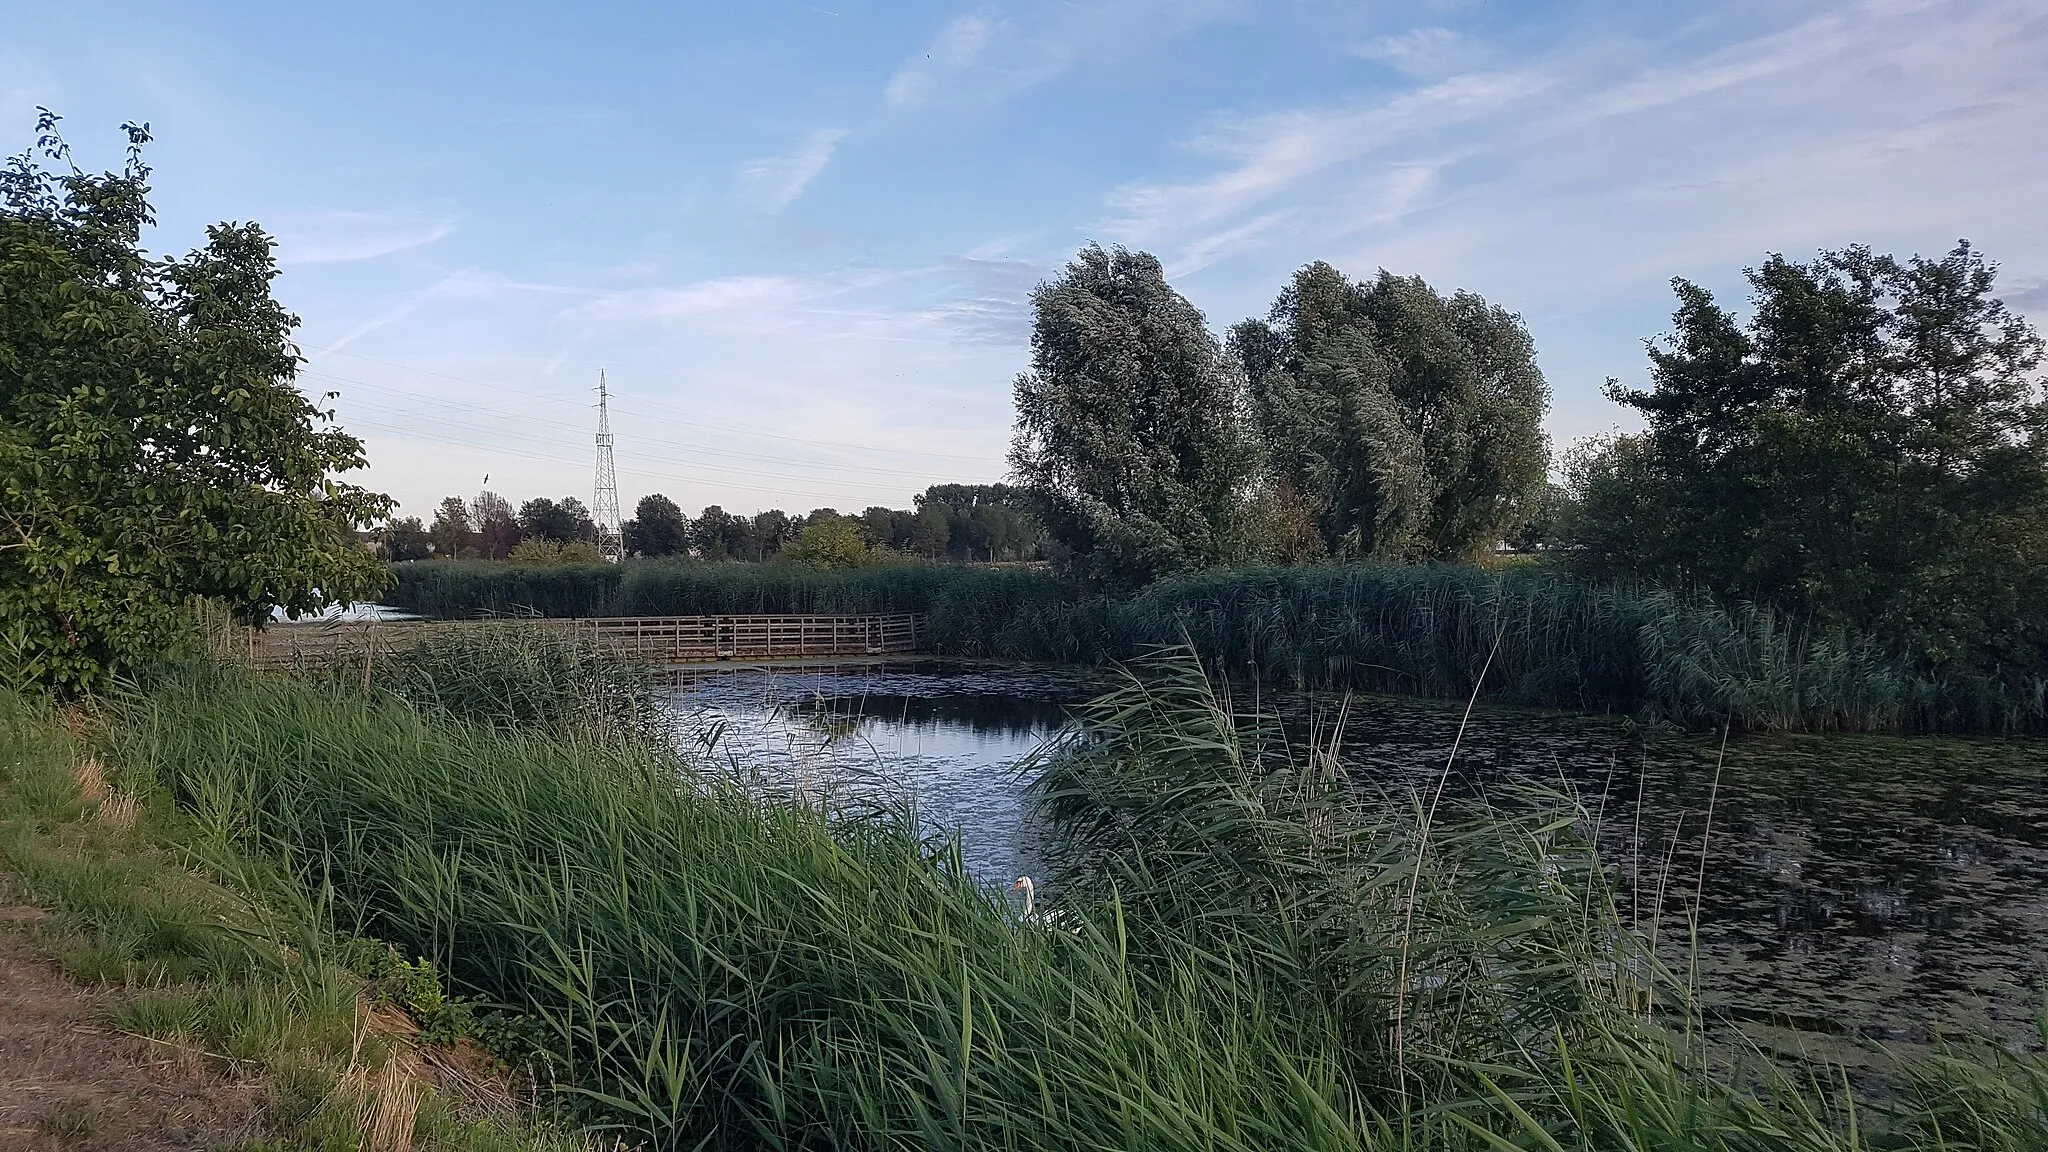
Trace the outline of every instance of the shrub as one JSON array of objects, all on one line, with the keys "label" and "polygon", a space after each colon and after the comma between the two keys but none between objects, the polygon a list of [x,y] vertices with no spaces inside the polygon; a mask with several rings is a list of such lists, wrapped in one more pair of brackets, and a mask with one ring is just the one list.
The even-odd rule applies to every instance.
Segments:
[{"label": "shrub", "polygon": [[530,538],[515,546],[507,558],[513,564],[536,566],[588,565],[602,563],[602,555],[596,543],[581,540],[559,541],[540,538]]}]

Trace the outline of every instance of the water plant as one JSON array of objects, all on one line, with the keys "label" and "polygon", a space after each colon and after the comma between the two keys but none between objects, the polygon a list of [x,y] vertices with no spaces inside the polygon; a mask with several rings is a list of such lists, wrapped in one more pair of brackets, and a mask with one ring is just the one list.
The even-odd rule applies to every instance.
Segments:
[{"label": "water plant", "polygon": [[[510,624],[483,624],[460,633],[441,633],[385,659],[375,672],[376,684],[413,704],[491,727],[535,729],[567,736],[664,738],[670,720],[651,670],[617,654],[590,637]],[[333,669],[336,678],[354,678],[354,665]]]},{"label": "water plant", "polygon": [[1214,570],[1161,580],[1130,596],[1104,596],[1044,572],[913,565],[824,573],[795,566],[656,561],[596,570],[449,564],[401,565],[396,603],[431,614],[657,615],[907,611],[924,613],[926,648],[937,655],[1098,664],[1129,660],[1156,646],[1189,642],[1212,669],[1237,681],[1425,696],[1625,713],[1703,727],[1727,720],[1754,729],[2025,732],[2048,723],[2048,678],[2021,668],[2002,672],[1915,665],[1877,638],[1814,628],[1754,605],[1729,609],[1703,597],[1644,587],[1576,580],[1539,567],[1490,571],[1470,565],[1330,564]]},{"label": "water plant", "polygon": [[812,805],[755,793],[645,743],[470,722],[350,683],[208,675],[173,684],[131,709],[118,752],[200,824],[326,894],[360,931],[428,959],[458,992],[500,1005],[513,1037],[587,1119],[658,1147],[818,1148],[1847,1149],[1894,1147],[2036,1148],[2048,1130],[2036,1097],[2039,1057],[1922,1065],[1925,1101],[1883,1122],[1828,1072],[1726,1066],[1666,1027],[1684,999],[1614,914],[1598,862],[1558,798],[1487,810],[1420,795],[1361,805],[1329,749],[1290,747],[1277,727],[1231,706],[1186,655],[1150,666],[1086,709],[1080,726],[1047,756],[1038,795],[1065,859],[1059,921],[1030,924],[964,874],[952,845],[920,838],[909,811]]}]

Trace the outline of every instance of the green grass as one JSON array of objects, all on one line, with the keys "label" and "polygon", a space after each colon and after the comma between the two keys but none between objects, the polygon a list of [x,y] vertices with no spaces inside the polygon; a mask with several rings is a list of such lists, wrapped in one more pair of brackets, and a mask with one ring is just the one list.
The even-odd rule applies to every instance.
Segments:
[{"label": "green grass", "polygon": [[[41,700],[0,692],[0,885],[57,914],[38,928],[39,943],[76,979],[128,989],[117,1023],[123,1028],[263,1072],[269,1088],[263,1119],[278,1138],[265,1146],[279,1150],[357,1148],[363,1140],[363,1094],[348,1080],[351,1068],[373,1072],[407,1048],[366,1029],[364,1011],[391,1000],[370,977],[401,967],[381,944],[334,933],[327,908],[285,872],[242,856],[217,837],[208,837],[151,790],[115,766],[80,773],[81,763],[100,764],[96,739],[71,730],[98,726],[88,713],[61,716]],[[524,1130],[517,1122],[476,1119],[432,1090],[420,1092],[409,1113],[416,1148],[508,1152],[579,1148],[580,1142]]]},{"label": "green grass", "polygon": [[499,1044],[539,1063],[587,1119],[658,1147],[1057,1149],[2039,1149],[2047,1139],[2038,1055],[1902,1064],[1912,1095],[1892,1114],[1847,1092],[1828,1068],[1730,1067],[1686,1038],[1682,997],[1615,915],[1598,862],[1557,798],[1531,798],[1511,810],[1357,803],[1340,785],[1348,766],[1315,749],[1288,748],[1273,725],[1229,709],[1192,662],[1166,660],[1089,707],[1072,738],[1049,755],[1039,793],[1064,863],[1059,918],[1031,924],[968,879],[949,845],[920,840],[904,811],[830,810],[749,793],[643,742],[463,720],[351,685],[215,675],[168,685],[123,718],[120,757],[212,841],[278,866],[358,931],[427,958],[461,991],[502,1005]]}]

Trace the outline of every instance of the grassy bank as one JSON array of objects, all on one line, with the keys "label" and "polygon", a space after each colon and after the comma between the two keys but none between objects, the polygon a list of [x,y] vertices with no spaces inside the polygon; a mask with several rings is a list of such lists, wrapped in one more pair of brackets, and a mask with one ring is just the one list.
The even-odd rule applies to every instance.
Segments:
[{"label": "grassy bank", "polygon": [[1907,667],[1874,639],[1815,633],[1762,610],[1730,610],[1671,592],[1573,581],[1539,570],[1488,571],[1465,565],[1332,565],[1222,571],[1168,579],[1129,597],[1102,597],[1043,573],[913,566],[822,573],[789,565],[712,565],[667,561],[581,569],[533,569],[491,564],[402,564],[392,602],[423,613],[452,617],[531,610],[546,615],[675,615],[756,612],[923,612],[933,654],[1079,663],[1122,662],[1160,645],[1190,642],[1216,670],[1234,681],[1458,698],[1473,694],[1500,703],[1638,714],[1699,726],[1728,719],[1750,728],[1936,732],[2029,731],[2048,723],[2048,681],[2037,675]]},{"label": "grassy bank", "polygon": [[[104,732],[88,712],[58,713],[40,701],[0,692],[0,891],[54,913],[31,927],[34,942],[79,981],[111,990],[119,1006],[111,1025],[162,1044],[151,1059],[184,1061],[218,1070],[223,1111],[267,1134],[244,1147],[279,1152],[409,1148],[474,1152],[569,1152],[587,1147],[582,1139],[537,1132],[526,1109],[476,1049],[459,1041],[460,1016],[444,1002],[437,974],[375,942],[334,928],[334,907],[283,870],[240,853],[228,838],[193,823],[166,796],[102,757]],[[69,1118],[51,1147],[120,1131],[119,1102]],[[253,1104],[240,1100],[254,1083]]]},{"label": "grassy bank", "polygon": [[2039,1147],[2048,1082],[2037,1058],[1973,1054],[1950,1065],[1901,1064],[1902,1097],[1889,1109],[1850,1098],[1826,1070],[1719,1067],[1667,1027],[1678,992],[1616,919],[1591,851],[1548,801],[1505,811],[1360,807],[1338,786],[1346,766],[1282,746],[1273,730],[1219,706],[1198,670],[1170,663],[1089,707],[1085,727],[1053,755],[1039,793],[1066,862],[1058,919],[1031,923],[965,877],[947,845],[920,841],[906,812],[824,810],[742,791],[648,744],[461,720],[432,692],[412,703],[350,685],[212,675],[174,684],[127,712],[116,745],[121,762],[207,836],[291,873],[357,931],[429,958],[460,990],[510,1009],[500,1040],[538,1062],[591,1123],[614,1124],[656,1147],[784,1148],[1455,1149],[1795,1149]]}]

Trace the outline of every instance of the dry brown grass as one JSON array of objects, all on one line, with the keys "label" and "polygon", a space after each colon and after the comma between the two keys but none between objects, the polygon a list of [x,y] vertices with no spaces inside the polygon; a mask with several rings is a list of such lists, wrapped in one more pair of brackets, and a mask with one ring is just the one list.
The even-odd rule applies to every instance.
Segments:
[{"label": "dry brown grass", "polygon": [[111,789],[106,779],[102,765],[98,759],[89,757],[79,761],[74,768],[73,773],[81,801],[89,806],[101,803],[108,795]]}]

